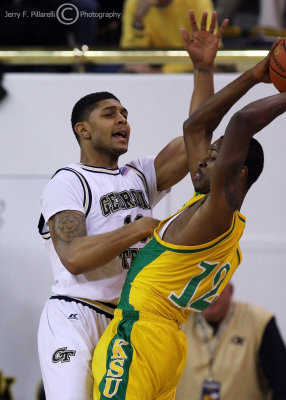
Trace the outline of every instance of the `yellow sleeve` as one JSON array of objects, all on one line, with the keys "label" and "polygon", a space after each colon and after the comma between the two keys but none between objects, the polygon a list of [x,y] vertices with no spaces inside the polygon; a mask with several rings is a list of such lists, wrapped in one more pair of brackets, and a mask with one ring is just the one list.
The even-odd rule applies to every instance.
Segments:
[{"label": "yellow sleeve", "polygon": [[150,38],[146,29],[141,30],[133,28],[133,24],[134,16],[137,6],[139,0],[126,0],[123,7],[122,18],[122,32],[120,42],[120,47],[125,48],[146,48],[150,47]]}]

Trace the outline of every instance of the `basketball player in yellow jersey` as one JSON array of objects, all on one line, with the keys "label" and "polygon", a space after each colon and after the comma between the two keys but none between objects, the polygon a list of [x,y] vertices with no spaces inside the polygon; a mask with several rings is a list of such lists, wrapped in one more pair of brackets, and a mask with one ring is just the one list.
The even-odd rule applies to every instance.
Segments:
[{"label": "basketball player in yellow jersey", "polygon": [[[115,315],[95,349],[93,361],[94,389],[94,399],[133,400],[174,400],[176,387],[185,364],[187,340],[179,327],[191,311],[201,311],[214,301],[224,288],[241,260],[239,241],[244,229],[245,218],[239,211],[250,187],[256,181],[263,169],[263,149],[253,136],[279,115],[286,111],[286,92],[255,101],[233,115],[223,137],[211,145],[212,133],[231,106],[254,85],[260,82],[269,82],[268,67],[270,54],[255,67],[245,73],[204,103],[184,124],[184,135],[190,170],[196,188],[199,192],[174,215],[161,222],[156,229],[152,238],[139,253],[128,272]],[[198,155],[203,157],[197,162]]]}]

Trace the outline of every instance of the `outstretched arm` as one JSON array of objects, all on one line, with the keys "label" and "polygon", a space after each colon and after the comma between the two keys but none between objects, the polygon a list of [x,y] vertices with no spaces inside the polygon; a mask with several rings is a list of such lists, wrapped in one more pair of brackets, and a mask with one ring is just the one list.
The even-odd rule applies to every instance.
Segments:
[{"label": "outstretched arm", "polygon": [[[286,91],[275,95],[260,99],[249,104],[233,115],[227,127],[220,152],[214,168],[213,181],[211,184],[211,192],[220,190],[226,187],[227,183],[235,180],[235,176],[238,175],[247,155],[250,142],[253,136],[273,121],[273,120],[286,111]],[[229,208],[234,208],[235,204],[228,203]]]},{"label": "outstretched arm", "polygon": [[206,11],[202,14],[200,30],[198,27],[196,20],[194,11],[190,9],[189,14],[190,23],[192,30],[192,38],[190,38],[188,31],[183,28],[181,30],[185,43],[185,47],[192,61],[194,68],[194,88],[191,101],[189,116],[209,98],[214,94],[214,84],[213,80],[214,66],[214,62],[223,33],[229,21],[226,18],[216,33],[215,32],[217,24],[217,14],[214,10],[211,15],[211,20],[209,28],[207,30],[207,24],[208,12]]},{"label": "outstretched arm", "polygon": [[211,222],[207,227],[217,236],[225,232],[231,225],[234,211],[239,210],[249,186],[245,180],[244,187],[241,180],[248,173],[247,166],[244,166],[250,142],[254,135],[269,124],[277,117],[286,111],[286,92],[267,97],[251,103],[236,113],[231,119],[226,129],[221,149],[215,163],[210,184],[210,195],[206,203],[206,215]]},{"label": "outstretched arm", "polygon": [[243,74],[209,99],[184,122],[184,135],[187,153],[188,155],[189,169],[191,173],[194,171],[194,165],[193,160],[196,159],[196,154],[201,153],[202,151],[202,142],[201,138],[203,137],[205,141],[205,145],[210,142],[213,132],[219,124],[224,116],[235,103],[251,88],[258,83],[263,82],[267,83],[270,82],[269,72],[268,71],[270,56],[280,38],[273,45],[267,57],[251,69]]},{"label": "outstretched arm", "polygon": [[[199,29],[196,21],[194,11],[190,9],[189,14],[190,23],[192,30],[192,40],[185,29],[181,29],[182,35],[185,42],[185,47],[194,65],[194,88],[190,105],[189,114],[193,113],[197,108],[213,95],[214,91],[213,77],[214,65],[214,61],[223,32],[229,21],[225,20],[216,34],[214,33],[216,25],[217,15],[215,11],[212,14],[209,30],[207,30],[207,22],[208,12],[203,12],[201,20],[201,27]],[[158,155],[155,160],[155,165],[158,191],[166,189],[180,181],[187,173],[188,169],[185,146],[183,136],[175,139],[164,148]],[[207,148],[205,145],[204,154]]]},{"label": "outstretched arm", "polygon": [[[192,41],[186,30],[181,29],[185,42],[186,49],[189,54],[194,66],[194,89],[191,102],[189,115],[191,115],[204,103],[214,95],[214,83],[213,79],[214,69],[214,62],[223,33],[228,24],[228,19],[225,19],[215,34],[215,30],[217,23],[217,12],[212,12],[211,21],[208,31],[207,28],[207,19],[208,13],[204,11],[201,21],[201,29],[198,28],[193,10],[190,10],[189,14],[190,22],[193,34]],[[188,144],[191,148],[193,145],[196,149],[188,160],[189,171],[191,172],[191,177],[193,177],[193,171],[197,168],[198,162],[206,156],[212,138],[212,134],[206,136],[203,132],[193,132],[188,139]]]}]

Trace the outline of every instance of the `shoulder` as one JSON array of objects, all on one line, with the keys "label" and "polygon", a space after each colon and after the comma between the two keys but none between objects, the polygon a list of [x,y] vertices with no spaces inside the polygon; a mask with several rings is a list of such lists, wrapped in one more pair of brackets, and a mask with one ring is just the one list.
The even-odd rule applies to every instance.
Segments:
[{"label": "shoulder", "polygon": [[239,312],[243,313],[252,321],[255,326],[260,325],[263,327],[268,323],[273,316],[273,315],[274,314],[260,306],[251,303],[239,301],[235,302],[236,306],[239,311]]},{"label": "shoulder", "polygon": [[136,159],[129,162],[125,165],[134,168],[141,171],[142,172],[147,169],[155,169],[154,165],[155,157],[156,156],[148,156],[150,157],[145,157]]},{"label": "shoulder", "polygon": [[124,177],[127,173],[131,171],[132,173],[136,175],[147,184],[155,178],[155,168],[154,163],[155,157],[144,157],[146,158],[141,158],[131,161],[123,166],[125,167],[120,168],[121,173]]},{"label": "shoulder", "polygon": [[72,178],[76,173],[80,173],[81,168],[80,167],[78,164],[74,163],[70,163],[56,170],[54,174],[51,176],[51,180],[60,179],[61,179],[64,177],[70,177],[72,180]]},{"label": "shoulder", "polygon": [[[58,191],[62,192],[66,190],[71,191],[73,187],[81,187],[86,180],[84,176],[81,172],[81,169],[78,164],[70,164],[58,169],[51,177],[44,188],[43,193],[47,193],[51,191]],[[88,184],[86,183],[85,187]]]}]

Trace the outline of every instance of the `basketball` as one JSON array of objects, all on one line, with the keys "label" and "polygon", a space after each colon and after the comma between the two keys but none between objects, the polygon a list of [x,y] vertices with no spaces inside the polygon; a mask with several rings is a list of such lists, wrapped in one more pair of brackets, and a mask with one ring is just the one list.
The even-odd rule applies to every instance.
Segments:
[{"label": "basketball", "polygon": [[269,67],[270,77],[272,82],[278,91],[282,92],[286,91],[286,40],[284,39],[276,47],[271,55]]}]

